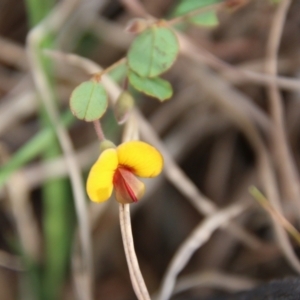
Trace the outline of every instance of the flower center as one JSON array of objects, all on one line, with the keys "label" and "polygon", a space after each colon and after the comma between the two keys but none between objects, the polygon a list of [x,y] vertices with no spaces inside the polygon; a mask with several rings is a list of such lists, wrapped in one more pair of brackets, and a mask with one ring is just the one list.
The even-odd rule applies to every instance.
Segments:
[{"label": "flower center", "polygon": [[122,166],[118,166],[117,170],[115,172],[113,179],[113,183],[115,188],[116,196],[117,201],[124,204],[127,203],[137,202],[140,199],[144,192],[144,185],[141,181],[137,179],[130,169]]}]

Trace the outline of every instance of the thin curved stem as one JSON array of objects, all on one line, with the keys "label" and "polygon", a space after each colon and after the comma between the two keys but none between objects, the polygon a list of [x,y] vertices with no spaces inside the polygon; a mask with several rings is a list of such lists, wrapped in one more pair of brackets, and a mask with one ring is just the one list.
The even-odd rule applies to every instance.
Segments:
[{"label": "thin curved stem", "polygon": [[133,237],[132,232],[130,214],[130,204],[119,204],[119,214],[122,237],[126,258],[133,287],[137,297],[140,300],[150,300],[150,297],[142,275],[139,266],[134,247]]},{"label": "thin curved stem", "polygon": [[[269,85],[267,90],[269,98],[270,115],[274,124],[274,128],[271,136],[273,145],[275,160],[278,167],[278,171],[283,192],[284,198],[293,201],[299,211],[300,205],[299,199],[300,195],[299,176],[294,159],[289,146],[286,134],[283,101],[277,83],[273,80]],[[277,75],[278,63],[278,54],[283,30],[288,11],[291,4],[291,0],[285,0],[280,3],[274,16],[267,45],[267,52],[265,68],[266,73],[274,77],[274,79]]]},{"label": "thin curved stem", "polygon": [[93,122],[95,131],[100,142],[104,140],[105,140],[105,136],[103,131],[102,128],[101,124],[99,120],[96,120]]}]

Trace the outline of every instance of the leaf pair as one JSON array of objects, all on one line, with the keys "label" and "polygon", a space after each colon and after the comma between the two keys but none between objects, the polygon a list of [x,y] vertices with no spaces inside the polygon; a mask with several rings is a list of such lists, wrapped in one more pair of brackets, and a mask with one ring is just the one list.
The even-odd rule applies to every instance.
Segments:
[{"label": "leaf pair", "polygon": [[152,25],[142,32],[133,42],[129,50],[127,57],[129,69],[128,76],[130,84],[139,91],[153,97],[157,98],[161,101],[168,99],[172,96],[172,88],[169,82],[159,77],[158,76],[167,71],[172,66],[176,59],[179,51],[179,46],[177,38],[174,32],[170,29],[166,27],[164,21],[159,21]]},{"label": "leaf pair", "polygon": [[[131,85],[137,90],[153,97],[157,98],[161,101],[168,99],[172,96],[172,88],[169,82],[159,77],[157,77],[169,69],[175,61],[179,50],[179,47],[176,35],[172,30],[166,27],[164,21],[159,21],[145,29],[141,34],[137,36],[129,49],[127,57],[128,65],[128,78]],[[104,87],[95,79],[83,83],[76,87],[71,96],[70,105],[72,113],[79,119],[87,121],[93,121],[101,118],[107,109],[108,97]]]}]

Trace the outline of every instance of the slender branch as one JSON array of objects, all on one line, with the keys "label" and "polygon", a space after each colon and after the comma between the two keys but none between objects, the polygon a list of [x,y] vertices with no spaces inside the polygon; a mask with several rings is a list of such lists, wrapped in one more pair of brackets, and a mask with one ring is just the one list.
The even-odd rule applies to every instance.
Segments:
[{"label": "slender branch", "polygon": [[[125,254],[129,271],[132,284],[137,297],[140,300],[150,300],[150,297],[140,269],[134,246],[130,214],[130,204],[119,204],[119,215],[121,231]],[[139,135],[138,125],[135,118],[132,113],[127,120],[123,132],[122,141],[125,142],[138,139]],[[114,102],[118,98],[112,98]]]},{"label": "slender branch", "polygon": [[119,210],[120,224],[124,248],[129,271],[132,284],[137,297],[140,300],[150,300],[150,297],[142,275],[139,266],[134,247],[132,232],[130,216],[130,205],[128,204],[122,205],[124,204],[119,204]]},{"label": "slender branch", "polygon": [[139,1],[131,0],[120,0],[120,1],[127,9],[127,10],[131,12],[136,16],[142,17],[148,19],[156,19],[152,17],[154,16],[149,15],[145,8],[144,7]]},{"label": "slender branch", "polygon": [[181,53],[196,62],[205,65],[207,65],[213,68],[221,71],[225,71],[232,76],[238,78],[243,78],[247,81],[261,85],[266,86],[275,81],[280,88],[287,90],[300,90],[300,80],[296,79],[278,76],[275,77],[270,75],[243,69],[242,68],[238,68],[223,61],[202,47],[198,45],[197,46],[187,37],[177,31],[177,35],[180,43],[180,47]]},{"label": "slender branch", "polygon": [[[278,166],[278,170],[283,189],[284,197],[292,201],[300,210],[300,204],[299,200],[300,196],[300,190],[298,174],[295,163],[288,145],[285,129],[283,102],[278,86],[273,80],[268,87],[268,91],[270,111],[272,120],[274,124],[272,134],[271,136],[273,145],[272,149],[274,149],[275,161]],[[278,54],[281,38],[286,17],[289,8],[291,4],[291,0],[283,0],[279,5],[277,10],[274,16],[271,28],[267,45],[267,54],[265,68],[266,72],[272,76],[277,76],[278,62]]]},{"label": "slender branch", "polygon": [[96,120],[94,121],[93,122],[95,131],[100,142],[104,140],[105,140],[105,136],[103,131],[102,128],[100,121],[101,120]]},{"label": "slender branch", "polygon": [[[194,80],[197,80],[199,87],[203,89],[211,99],[214,99],[219,108],[223,108],[225,114],[229,116],[230,118],[245,135],[253,148],[257,157],[257,165],[259,176],[267,195],[267,197],[275,208],[282,213],[282,210],[279,193],[278,186],[274,172],[273,166],[270,159],[269,154],[263,141],[257,129],[249,117],[242,111],[238,111],[234,104],[229,102],[227,104],[225,108],[224,105],[225,98],[233,99],[238,91],[232,89],[229,84],[228,84],[218,76],[208,71],[202,66],[200,67],[190,64],[189,68],[190,74],[193,74]],[[291,265],[300,273],[300,263],[289,240],[289,238],[286,232],[278,222],[273,222],[274,227],[278,238],[278,242]],[[218,85],[218,89],[214,88]]]},{"label": "slender branch", "polygon": [[[33,210],[30,201],[29,202],[30,188],[25,173],[19,170],[13,173],[13,174],[7,182],[5,191],[11,203],[11,208],[14,219],[15,219],[16,227],[21,243],[21,245],[26,256],[30,258],[31,261],[40,262],[41,258],[41,238],[40,234],[38,230],[38,226],[35,220]],[[0,164],[2,164],[10,158],[8,152],[5,147],[0,144]],[[16,190],[16,186],[18,187]],[[0,256],[1,258],[1,251]]]},{"label": "slender branch", "polygon": [[111,65],[107,68],[95,74],[94,75],[95,78],[99,77],[100,79],[101,77],[101,76],[108,73],[117,67],[125,63],[126,63],[126,57],[124,57],[122,58]]},{"label": "slender branch", "polygon": [[298,230],[281,214],[275,209],[273,208],[269,202],[265,197],[256,187],[253,186],[249,188],[249,192],[270,215],[282,224],[282,225],[290,235],[294,238],[296,242],[300,245],[300,234]]},{"label": "slender branch", "polygon": [[197,249],[198,249],[208,240],[215,230],[224,225],[230,220],[235,217],[241,213],[248,207],[244,204],[236,203],[231,206],[218,212],[207,218],[196,227],[188,237],[181,245],[175,254],[170,263],[164,276],[158,298],[160,300],[165,300],[169,299],[171,295],[175,285],[176,278],[179,273],[185,266],[192,256]]},{"label": "slender branch", "polygon": [[[216,212],[218,208],[211,200],[207,198],[202,194],[191,180],[187,177],[174,160],[169,153],[162,143],[157,135],[150,125],[138,111],[135,111],[134,114],[136,115],[139,122],[139,127],[143,136],[144,136],[145,140],[149,142],[159,149],[162,154],[163,154],[165,167],[164,168],[165,174],[169,181],[185,196],[195,208],[200,213],[208,216]],[[251,248],[258,248],[261,244],[255,239],[253,239],[251,235],[249,235],[247,231],[240,227],[235,222],[231,222],[228,225],[227,231],[240,240],[245,244]]]},{"label": "slender branch", "polygon": [[0,46],[1,52],[0,57],[0,61],[16,67],[23,71],[28,69],[27,59],[26,54],[23,47],[22,47],[14,42],[2,37],[0,37]]},{"label": "slender branch", "polygon": [[185,291],[193,288],[206,287],[215,288],[219,290],[225,290],[229,292],[236,292],[255,288],[260,283],[258,280],[246,277],[240,275],[236,275],[225,273],[215,270],[208,270],[203,272],[195,273],[190,275],[186,275],[179,278],[174,288],[173,295],[177,293],[181,293]]}]

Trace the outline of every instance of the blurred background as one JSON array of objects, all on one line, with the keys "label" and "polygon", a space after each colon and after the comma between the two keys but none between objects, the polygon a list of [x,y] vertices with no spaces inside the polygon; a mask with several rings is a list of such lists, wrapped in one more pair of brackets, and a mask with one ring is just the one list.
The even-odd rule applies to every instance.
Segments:
[{"label": "blurred background", "polygon": [[[146,284],[154,299],[173,256],[197,225],[215,212],[235,203],[250,203],[250,207],[235,219],[236,233],[222,226],[193,254],[176,281],[173,299],[202,299],[249,289],[269,280],[297,275],[300,271],[298,259],[299,245],[287,235],[276,218],[274,222],[269,214],[250,195],[249,186],[256,185],[277,209],[297,228],[300,215],[299,169],[300,77],[300,1],[242,0],[227,2],[227,6],[218,8],[216,21],[198,25],[186,21],[176,27],[187,40],[175,64],[163,77],[171,82],[174,92],[172,99],[162,102],[133,91],[137,107],[145,118],[142,125],[137,121],[143,139],[161,149],[166,161],[165,172],[157,178],[147,181],[147,193],[139,203],[131,206],[133,233],[137,255]],[[42,97],[47,97],[38,87],[32,76],[35,66],[30,60],[33,50],[42,67],[42,71],[51,89],[50,101],[54,101],[74,150],[84,183],[89,169],[99,155],[99,144],[92,124],[77,120],[69,111],[68,101],[73,88],[92,76],[65,58],[49,58],[42,49],[72,53],[95,62],[103,68],[108,67],[125,55],[134,36],[124,32],[125,25],[133,18],[140,17],[133,1],[79,0],[0,0],[0,292],[0,300],[27,299],[101,299],[125,300],[136,299],[131,284],[120,234],[117,203],[113,198],[105,204],[91,204],[86,197],[87,212],[82,212],[90,228],[93,268],[93,296],[85,294],[85,274],[81,264],[82,254],[79,234],[82,224],[78,220],[68,169],[60,143],[56,136],[47,107],[43,105]],[[181,1],[144,0],[140,2],[148,13],[157,18],[169,18],[177,14]],[[118,125],[110,107],[101,123],[107,137],[117,144],[121,142],[123,127]],[[52,26],[46,29],[36,48],[30,46],[29,33],[51,13]],[[126,72],[121,66],[109,74],[117,83],[122,84]],[[272,33],[280,39],[279,54],[272,58]],[[272,83],[272,63],[278,64],[278,87]],[[280,23],[280,10],[287,2],[286,22]],[[283,26],[282,35],[273,28]],[[201,207],[202,201],[209,204],[207,209]],[[202,1],[205,5],[221,1]]]}]

